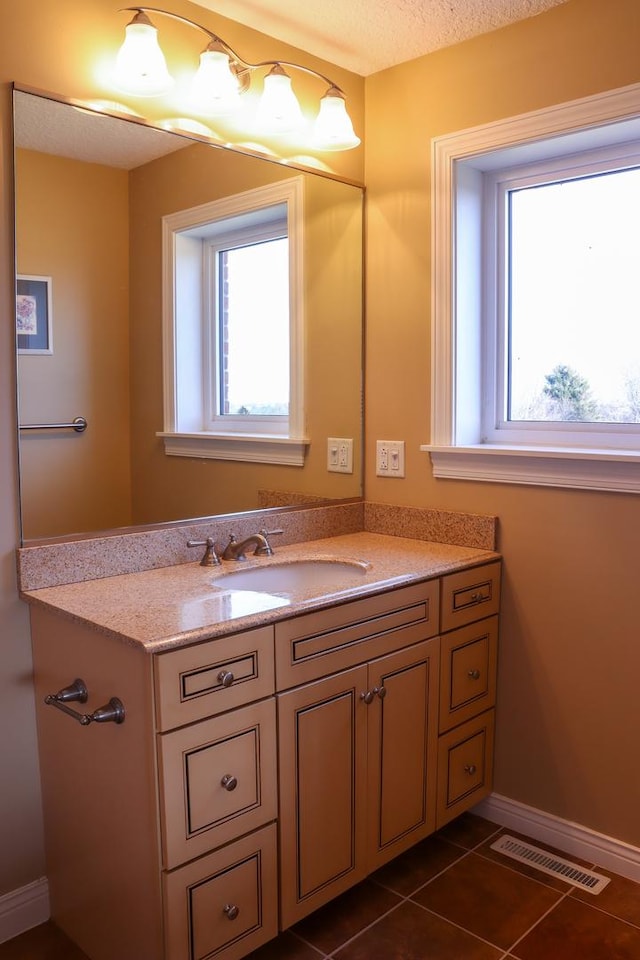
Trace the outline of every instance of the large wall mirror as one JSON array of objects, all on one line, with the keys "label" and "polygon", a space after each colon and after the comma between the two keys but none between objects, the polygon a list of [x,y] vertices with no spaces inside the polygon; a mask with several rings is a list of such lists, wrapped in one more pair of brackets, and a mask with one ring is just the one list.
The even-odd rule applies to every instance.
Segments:
[{"label": "large wall mirror", "polygon": [[[217,515],[269,506],[362,496],[362,188],[304,170],[292,171],[304,179],[304,334],[305,434],[310,440],[303,467],[167,456],[159,433],[163,430],[162,217],[293,176],[291,167],[116,116],[83,110],[55,98],[14,90],[18,381],[22,541],[102,531],[119,527]],[[327,438],[353,438],[353,474],[328,472]],[[80,416],[88,421],[86,431],[50,425],[71,423]]]}]

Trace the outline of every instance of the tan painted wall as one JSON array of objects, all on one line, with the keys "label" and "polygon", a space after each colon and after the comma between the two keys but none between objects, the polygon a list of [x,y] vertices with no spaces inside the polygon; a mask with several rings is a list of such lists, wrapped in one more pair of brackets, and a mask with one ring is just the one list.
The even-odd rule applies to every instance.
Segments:
[{"label": "tan painted wall", "polygon": [[[366,175],[368,206],[366,425],[366,497],[371,500],[490,513],[499,516],[499,546],[505,557],[495,788],[501,794],[634,844],[640,844],[640,780],[633,771],[640,728],[637,678],[640,673],[640,653],[636,587],[640,502],[633,496],[432,479],[427,455],[418,446],[429,441],[430,393],[430,139],[435,136],[640,81],[640,4],[635,0],[571,0],[545,14],[374,76],[366,83]],[[406,480],[379,479],[374,476],[375,439],[404,439],[407,444]]]},{"label": "tan painted wall", "polygon": [[[131,171],[131,244],[132,448],[134,521],[142,523],[231,512],[259,507],[259,489],[290,491],[334,498],[361,496],[361,445],[362,286],[361,281],[362,244],[361,193],[357,188],[313,175],[303,175],[305,220],[305,367],[306,435],[311,439],[303,468],[166,456],[162,439],[155,434],[163,429],[162,360],[162,274],[161,217],[293,176],[296,172],[282,166],[194,145]],[[354,438],[355,466],[352,474],[327,473],[326,466],[328,436]],[[265,364],[264,377],[272,375]]]},{"label": "tan painted wall", "polygon": [[[44,874],[44,867],[29,638],[26,607],[18,600],[15,584],[15,548],[18,542],[14,333],[13,185],[12,179],[10,82],[14,81],[79,98],[113,95],[97,79],[96,64],[116,55],[125,21],[113,0],[22,0],[18,3],[3,4],[0,13],[0,519],[0,843],[0,895],[23,886]],[[255,62],[272,54],[311,65],[327,73],[327,66],[303,53],[194,6],[185,0],[172,0],[170,9],[216,29]],[[350,110],[358,127],[362,131],[363,101],[363,80],[333,67],[331,73],[348,94]],[[362,182],[362,148],[330,158],[334,168],[342,175]],[[194,35],[184,35],[185,49],[193,47]]]},{"label": "tan painted wall", "polygon": [[19,355],[19,406],[21,423],[71,422],[78,415],[88,420],[87,431],[23,432],[20,440],[23,536],[27,539],[131,524],[129,446],[128,209],[128,179],[125,171],[22,150],[18,153],[16,178],[17,226],[17,268],[19,274],[52,276],[53,355]]}]

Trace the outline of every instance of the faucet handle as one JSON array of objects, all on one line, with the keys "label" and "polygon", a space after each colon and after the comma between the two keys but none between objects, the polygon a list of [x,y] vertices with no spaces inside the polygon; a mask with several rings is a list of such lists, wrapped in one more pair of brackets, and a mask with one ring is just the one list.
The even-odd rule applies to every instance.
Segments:
[{"label": "faucet handle", "polygon": [[220,564],[220,560],[216,553],[215,548],[214,539],[211,537],[207,537],[206,540],[189,540],[186,547],[193,548],[191,547],[205,546],[205,552],[199,564],[203,566],[214,566]]},{"label": "faucet handle", "polygon": [[269,531],[262,529],[258,532],[263,538],[265,542],[264,545],[257,545],[254,555],[263,556],[273,556],[273,550],[267,537],[284,533],[284,529],[276,529]]}]

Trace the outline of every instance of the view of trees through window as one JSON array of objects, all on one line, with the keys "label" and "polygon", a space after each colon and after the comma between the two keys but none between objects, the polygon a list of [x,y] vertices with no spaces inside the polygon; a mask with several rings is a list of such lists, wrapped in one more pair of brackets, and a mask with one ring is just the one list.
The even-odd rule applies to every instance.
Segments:
[{"label": "view of trees through window", "polygon": [[508,377],[508,419],[514,421],[575,421],[613,423],[640,423],[640,167],[631,168],[511,190],[508,194],[508,334],[507,355]]}]

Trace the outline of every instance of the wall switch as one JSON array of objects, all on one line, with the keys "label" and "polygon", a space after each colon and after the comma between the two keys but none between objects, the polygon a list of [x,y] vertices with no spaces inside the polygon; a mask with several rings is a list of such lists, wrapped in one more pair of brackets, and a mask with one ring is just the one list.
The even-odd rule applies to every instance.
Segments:
[{"label": "wall switch", "polygon": [[353,439],[347,438],[328,438],[327,455],[327,471],[353,474]]},{"label": "wall switch", "polygon": [[376,444],[376,475],[379,476],[401,478],[405,476],[405,445],[404,441],[391,441],[379,440]]}]

